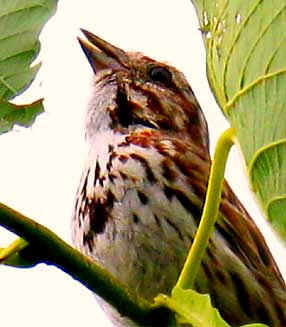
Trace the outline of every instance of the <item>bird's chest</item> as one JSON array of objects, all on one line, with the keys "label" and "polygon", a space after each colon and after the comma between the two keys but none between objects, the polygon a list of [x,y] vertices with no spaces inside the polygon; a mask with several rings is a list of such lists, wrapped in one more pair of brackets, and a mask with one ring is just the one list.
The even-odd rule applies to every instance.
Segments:
[{"label": "bird's chest", "polygon": [[[178,270],[184,259],[195,229],[195,225],[192,219],[192,213],[188,212],[177,196],[170,194],[166,190],[168,185],[170,193],[170,183],[164,175],[163,163],[164,157],[155,147],[128,143],[125,136],[105,135],[90,150],[85,169],[78,192],[78,200],[76,204],[73,226],[74,241],[78,248],[98,262],[121,280],[141,290],[146,286],[148,275],[157,281],[156,292],[167,287],[170,280],[175,280]],[[161,273],[167,269],[166,277],[162,278]],[[175,269],[169,269],[173,265]],[[178,177],[177,186],[180,181]]]},{"label": "bird's chest", "polygon": [[151,189],[160,182],[160,167],[161,155],[157,153],[154,148],[141,146],[127,141],[128,135],[116,134],[112,132],[98,133],[91,143],[77,195],[73,224],[74,236],[75,243],[87,254],[91,254],[98,250],[100,246],[100,242],[105,240],[112,243],[116,237],[125,241],[131,238],[132,232],[132,224],[137,221],[137,211],[148,202],[147,198],[151,197]]}]

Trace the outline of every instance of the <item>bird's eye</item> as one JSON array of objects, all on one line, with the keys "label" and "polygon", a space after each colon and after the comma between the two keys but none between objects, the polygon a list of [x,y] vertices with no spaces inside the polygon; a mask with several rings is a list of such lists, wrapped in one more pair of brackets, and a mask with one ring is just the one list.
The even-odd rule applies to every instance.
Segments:
[{"label": "bird's eye", "polygon": [[163,84],[168,85],[171,83],[172,79],[172,74],[166,67],[160,66],[154,66],[152,67],[151,67],[148,73],[150,77],[153,81],[162,83]]}]

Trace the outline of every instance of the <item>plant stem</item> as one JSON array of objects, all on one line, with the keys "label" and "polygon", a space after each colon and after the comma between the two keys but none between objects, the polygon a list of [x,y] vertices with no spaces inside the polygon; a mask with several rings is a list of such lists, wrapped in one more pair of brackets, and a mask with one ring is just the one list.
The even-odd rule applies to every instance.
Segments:
[{"label": "plant stem", "polygon": [[15,254],[18,252],[19,252],[25,248],[28,244],[25,240],[21,238],[18,238],[14,241],[8,246],[7,247],[0,250],[0,263],[4,262],[8,260]]},{"label": "plant stem", "polygon": [[217,217],[220,201],[224,177],[225,166],[230,149],[233,144],[235,134],[234,129],[230,128],[221,134],[216,147],[214,157],[211,168],[205,203],[200,223],[193,243],[185,263],[178,280],[176,287],[179,287],[183,289],[192,289],[204,254],[207,247],[209,238],[213,230]]},{"label": "plant stem", "polygon": [[32,255],[34,255],[38,262],[42,262],[56,266],[97,294],[114,307],[123,315],[143,326],[167,326],[172,320],[173,314],[166,308],[153,305],[147,301],[129,292],[126,287],[105,270],[85,256],[70,246],[62,240],[55,234],[45,227],[16,211],[0,203],[0,224],[21,237],[25,241],[17,240],[17,242],[28,242]]}]

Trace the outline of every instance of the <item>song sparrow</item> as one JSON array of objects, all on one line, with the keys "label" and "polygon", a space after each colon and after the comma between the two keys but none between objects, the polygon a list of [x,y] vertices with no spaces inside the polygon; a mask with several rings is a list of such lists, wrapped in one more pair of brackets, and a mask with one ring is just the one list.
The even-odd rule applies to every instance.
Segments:
[{"label": "song sparrow", "polygon": [[[99,263],[135,292],[150,301],[159,293],[169,293],[175,283],[193,239],[200,219],[206,190],[210,166],[207,124],[199,105],[184,75],[173,67],[155,61],[139,53],[127,53],[86,31],[82,31],[88,40],[79,40],[95,74],[93,93],[86,117],[86,138],[89,148],[87,160],[77,194],[73,219],[73,240],[78,249]],[[217,307],[224,318],[233,325],[255,322],[262,322],[272,326],[286,326],[286,287],[274,260],[259,230],[225,181],[218,220],[195,283],[195,289],[202,293],[210,293],[213,305]],[[106,308],[118,326],[128,322],[116,314],[112,308],[105,304]]]}]

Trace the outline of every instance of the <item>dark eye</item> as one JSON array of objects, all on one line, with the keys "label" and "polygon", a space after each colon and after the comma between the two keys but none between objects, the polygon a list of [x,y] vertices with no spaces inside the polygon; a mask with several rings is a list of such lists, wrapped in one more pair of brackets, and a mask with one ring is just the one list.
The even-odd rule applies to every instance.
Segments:
[{"label": "dark eye", "polygon": [[172,80],[172,74],[166,67],[160,66],[153,66],[155,67],[151,67],[149,71],[149,75],[152,80],[156,82],[159,82],[166,85],[170,84]]}]

